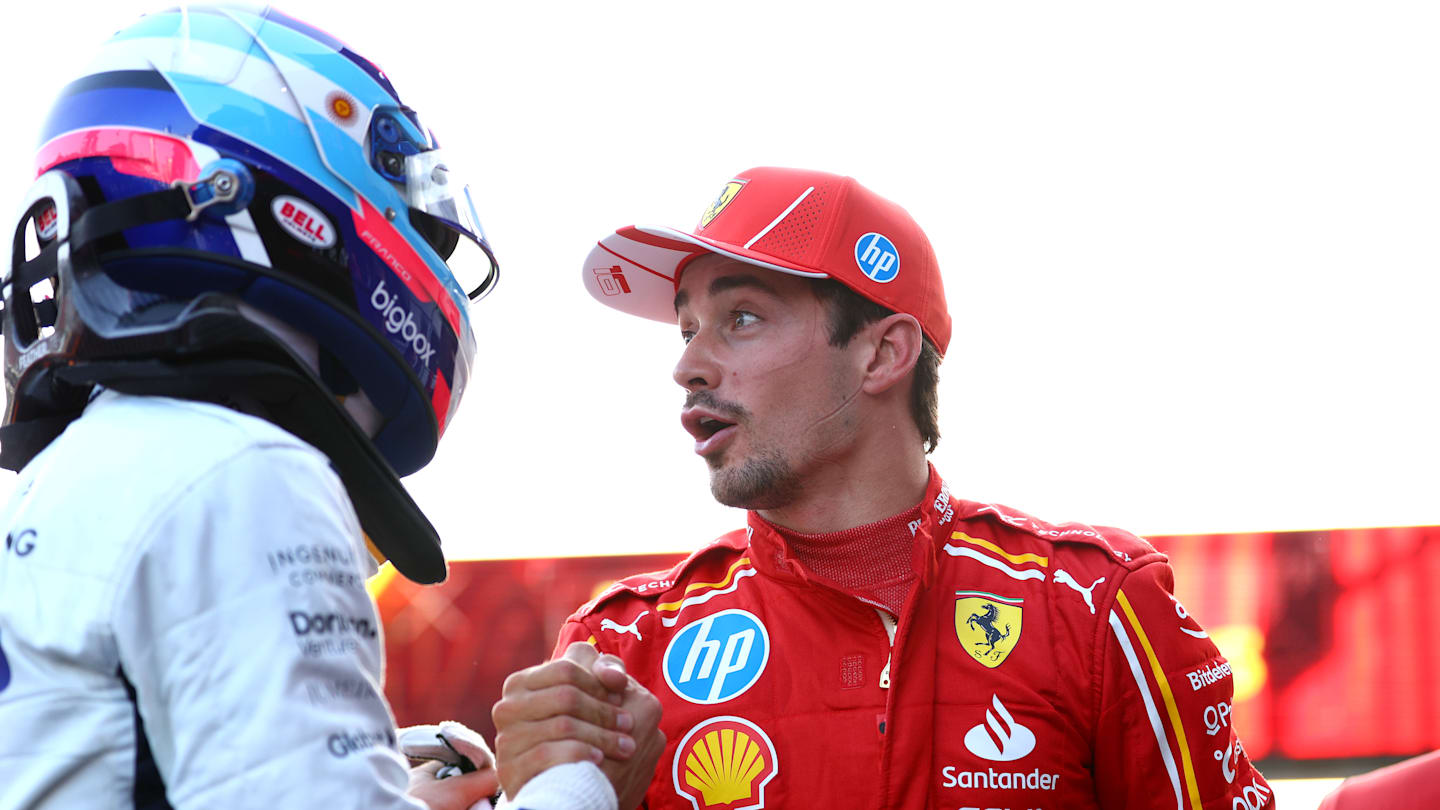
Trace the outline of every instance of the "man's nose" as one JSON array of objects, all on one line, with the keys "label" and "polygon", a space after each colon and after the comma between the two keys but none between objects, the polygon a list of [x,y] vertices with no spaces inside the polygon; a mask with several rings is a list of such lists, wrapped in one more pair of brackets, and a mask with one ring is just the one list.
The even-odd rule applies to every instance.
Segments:
[{"label": "man's nose", "polygon": [[705,335],[697,333],[686,345],[671,375],[676,383],[691,392],[714,388],[720,379],[719,371]]}]

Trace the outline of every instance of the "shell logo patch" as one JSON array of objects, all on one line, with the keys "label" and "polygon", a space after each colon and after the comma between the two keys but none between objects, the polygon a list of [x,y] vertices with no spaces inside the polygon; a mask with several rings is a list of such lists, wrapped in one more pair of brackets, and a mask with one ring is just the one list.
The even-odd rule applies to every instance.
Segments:
[{"label": "shell logo patch", "polygon": [[746,181],[738,180],[731,180],[724,188],[716,199],[702,215],[699,224],[699,228],[705,228],[730,204],[743,188]]},{"label": "shell logo patch", "polygon": [[752,722],[736,716],[722,716],[708,719],[694,726],[680,742],[671,768],[676,792],[687,799],[696,810],[752,810],[765,807],[764,788],[778,773],[778,761],[773,744],[768,735]]},{"label": "shell logo patch", "polygon": [[1001,665],[1019,641],[1022,627],[1023,599],[976,591],[958,591],[955,606],[955,626],[958,640],[969,655],[984,666],[993,669]]}]

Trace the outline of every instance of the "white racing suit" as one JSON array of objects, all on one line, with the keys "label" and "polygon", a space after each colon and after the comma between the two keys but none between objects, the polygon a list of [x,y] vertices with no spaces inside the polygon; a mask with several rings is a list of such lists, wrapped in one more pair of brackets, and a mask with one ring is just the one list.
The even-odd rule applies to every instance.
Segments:
[{"label": "white racing suit", "polygon": [[382,694],[383,648],[378,616],[364,584],[374,567],[345,489],[322,453],[268,422],[211,404],[106,392],[23,470],[0,520],[7,539],[0,553],[0,808],[32,808],[422,808],[405,794],[408,767],[396,748],[394,719]]}]

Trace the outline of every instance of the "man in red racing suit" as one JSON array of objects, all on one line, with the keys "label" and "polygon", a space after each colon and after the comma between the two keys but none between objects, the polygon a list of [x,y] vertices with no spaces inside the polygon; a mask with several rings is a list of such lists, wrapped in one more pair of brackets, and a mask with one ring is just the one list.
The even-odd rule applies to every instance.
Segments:
[{"label": "man in red racing suit", "polygon": [[1249,761],[1229,722],[1233,675],[1217,648],[1174,596],[1167,560],[1144,541],[1121,530],[1042,522],[1005,507],[956,500],[924,455],[936,443],[934,370],[949,341],[950,322],[933,250],[908,214],[848,178],[798,170],[754,169],[731,181],[693,232],[623,228],[592,251],[586,277],[596,297],[621,309],[678,322],[685,347],[673,377],[688,391],[682,421],[710,469],[712,494],[723,503],[748,509],[748,530],[727,534],[669,571],[624,579],[570,617],[556,651],[584,640],[623,659],[627,670],[662,701],[667,745],[644,801],[651,810],[746,810],[769,807],[1256,810],[1274,805],[1271,790]]},{"label": "man in red racing suit", "polygon": [[1253,810],[1271,805],[1271,789],[1250,763],[1226,718],[1232,695],[1231,669],[1204,631],[1171,594],[1172,574],[1164,556],[1128,532],[1070,523],[1051,525],[1003,507],[956,500],[933,471],[913,546],[921,579],[897,619],[806,571],[794,561],[771,524],[751,512],[748,531],[733,531],[669,571],[625,578],[570,618],[556,651],[584,639],[625,660],[628,670],[662,700],[668,748],[646,798],[652,810],[760,807],[999,808],[1157,808]]}]

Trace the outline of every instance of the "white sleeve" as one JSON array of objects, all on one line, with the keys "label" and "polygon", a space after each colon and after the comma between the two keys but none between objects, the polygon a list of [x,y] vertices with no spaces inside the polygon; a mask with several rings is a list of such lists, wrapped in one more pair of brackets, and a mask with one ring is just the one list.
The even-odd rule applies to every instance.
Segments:
[{"label": "white sleeve", "polygon": [[424,808],[405,794],[409,773],[396,747],[394,720],[382,695],[383,651],[380,622],[364,581],[367,556],[354,511],[337,477],[320,455],[289,445],[252,446],[208,472],[157,516],[120,590],[112,614],[122,671],[135,688],[137,706],[170,802],[175,808],[256,807]]},{"label": "white sleeve", "polygon": [[591,762],[579,762],[554,766],[544,771],[526,783],[514,799],[503,798],[495,810],[617,810],[618,802],[614,789],[599,768]]}]

